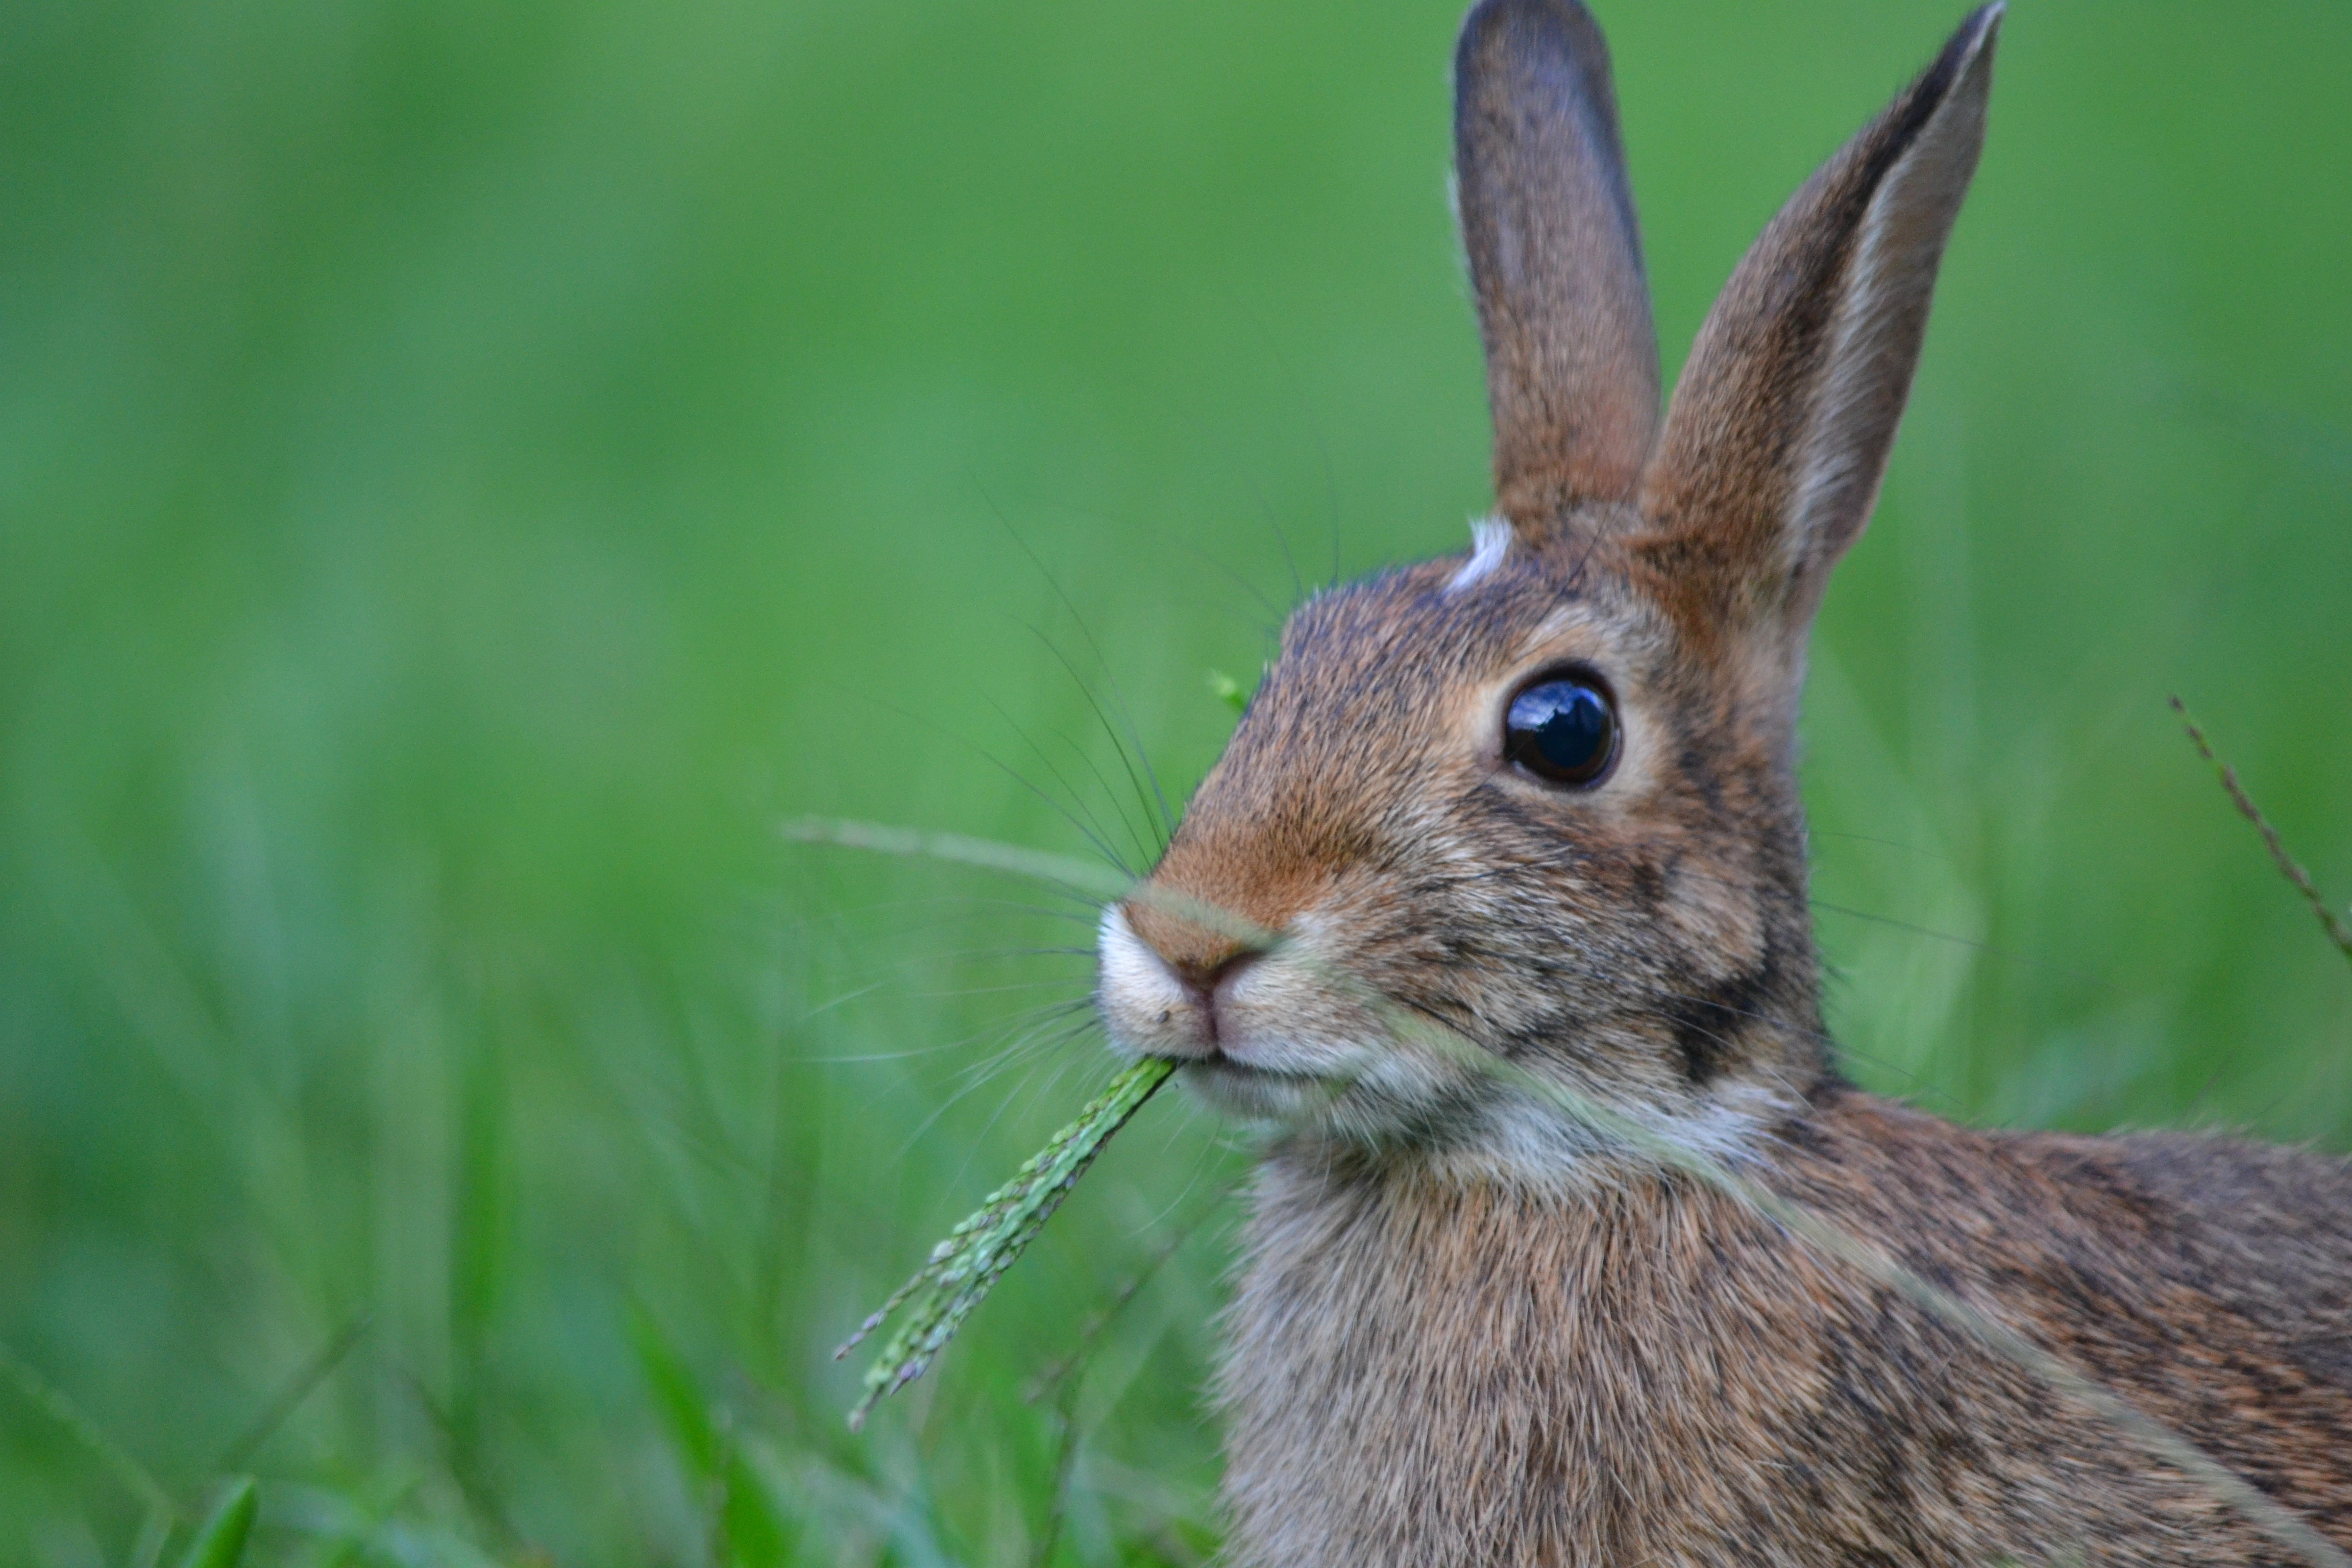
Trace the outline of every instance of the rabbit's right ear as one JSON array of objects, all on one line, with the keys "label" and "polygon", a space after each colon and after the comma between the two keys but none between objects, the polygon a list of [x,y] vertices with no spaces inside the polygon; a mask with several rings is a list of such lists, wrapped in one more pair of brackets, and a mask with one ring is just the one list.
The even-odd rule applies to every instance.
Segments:
[{"label": "rabbit's right ear", "polygon": [[1640,476],[1659,428],[1660,369],[1634,208],[1626,179],[1606,46],[1598,26],[1578,0],[1481,0],[1465,22],[1455,58],[1456,197],[1487,362],[1497,506],[1522,537],[1539,537],[1575,501],[1625,500]]},{"label": "rabbit's right ear", "polygon": [[1769,649],[1790,674],[1801,669],[1802,642],[1831,567],[1862,531],[1873,508],[1918,358],[1938,265],[1980,153],[2000,5],[1997,0],[1969,15],[1927,70],[1823,167],[1787,204],[1739,264],[1702,328],[1678,385],[1639,501],[1651,534],[1640,542],[1687,624]]}]

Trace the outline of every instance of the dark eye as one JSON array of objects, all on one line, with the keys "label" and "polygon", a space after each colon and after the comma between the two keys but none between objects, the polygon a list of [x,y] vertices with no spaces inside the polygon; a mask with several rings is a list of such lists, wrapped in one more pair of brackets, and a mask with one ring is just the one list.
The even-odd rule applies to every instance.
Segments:
[{"label": "dark eye", "polygon": [[1590,786],[1607,772],[1617,752],[1618,726],[1612,700],[1596,679],[1563,675],[1540,679],[1513,697],[1505,717],[1504,758],[1546,782],[1570,786]]}]

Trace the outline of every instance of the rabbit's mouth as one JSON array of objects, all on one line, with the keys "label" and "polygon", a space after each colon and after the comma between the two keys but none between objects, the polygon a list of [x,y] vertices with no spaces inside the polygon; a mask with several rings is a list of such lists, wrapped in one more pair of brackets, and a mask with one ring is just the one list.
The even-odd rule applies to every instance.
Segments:
[{"label": "rabbit's mouth", "polygon": [[1181,1063],[1188,1082],[1209,1101],[1249,1118],[1291,1121],[1312,1116],[1347,1090],[1372,1062],[1362,1041],[1378,1034],[1377,1018],[1350,1005],[1320,978],[1317,965],[1288,949],[1227,961],[1208,974],[1195,974],[1166,961],[1139,939],[1116,905],[1107,911],[1100,926],[1098,1008],[1117,1047],[1129,1054],[1166,1058]]},{"label": "rabbit's mouth", "polygon": [[1253,1063],[1222,1051],[1210,1056],[1185,1060],[1179,1072],[1189,1089],[1223,1111],[1248,1121],[1296,1125],[1315,1119],[1347,1091],[1350,1079]]}]

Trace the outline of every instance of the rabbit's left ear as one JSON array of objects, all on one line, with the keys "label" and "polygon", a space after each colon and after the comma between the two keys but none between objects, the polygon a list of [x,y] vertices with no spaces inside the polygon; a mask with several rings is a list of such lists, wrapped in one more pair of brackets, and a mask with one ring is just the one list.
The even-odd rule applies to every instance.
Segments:
[{"label": "rabbit's left ear", "polygon": [[1455,56],[1456,199],[1487,360],[1497,507],[1524,538],[1542,535],[1577,501],[1629,499],[1657,434],[1660,394],[1658,354],[1633,199],[1627,184],[1606,47],[1597,26],[1578,0],[1481,0],[1465,20]]},{"label": "rabbit's left ear", "polygon": [[2000,3],[1971,14],[1930,68],[1794,195],[1744,258],[1700,331],[1639,493],[1648,533],[1636,542],[1692,622],[1734,635],[1756,629],[1802,638],[1832,564],[1863,530],[1874,503],[1917,361],[1938,264],[1981,149]]}]

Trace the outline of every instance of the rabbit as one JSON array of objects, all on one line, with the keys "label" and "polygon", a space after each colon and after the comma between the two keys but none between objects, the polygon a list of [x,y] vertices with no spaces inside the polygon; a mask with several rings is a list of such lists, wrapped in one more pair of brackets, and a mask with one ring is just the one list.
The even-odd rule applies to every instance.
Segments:
[{"label": "rabbit", "polygon": [[[1916,79],[1797,191],[1734,271],[1666,406],[1603,36],[1577,0],[1484,0],[1467,16],[1455,57],[1457,210],[1488,372],[1496,508],[1469,551],[1318,594],[1288,618],[1276,657],[1149,879],[1101,916],[1097,1003],[1117,1051],[1167,1058],[1211,1104],[1267,1130],[1221,1337],[1228,1559],[1239,1568],[1697,1563],[2294,1563],[2282,1518],[2352,1548],[2352,1166],[2340,1158],[2183,1133],[2091,1137],[1973,1130],[1859,1090],[1840,1076],[1824,1037],[1793,740],[1809,629],[1831,569],[1869,519],[1916,366],[1939,259],[1980,153],[2000,6],[1976,10]],[[1434,1047],[1397,1019],[1423,1019],[1832,1223],[2158,1421],[2286,1511],[2229,1500],[2058,1384],[1627,1137]]]}]

